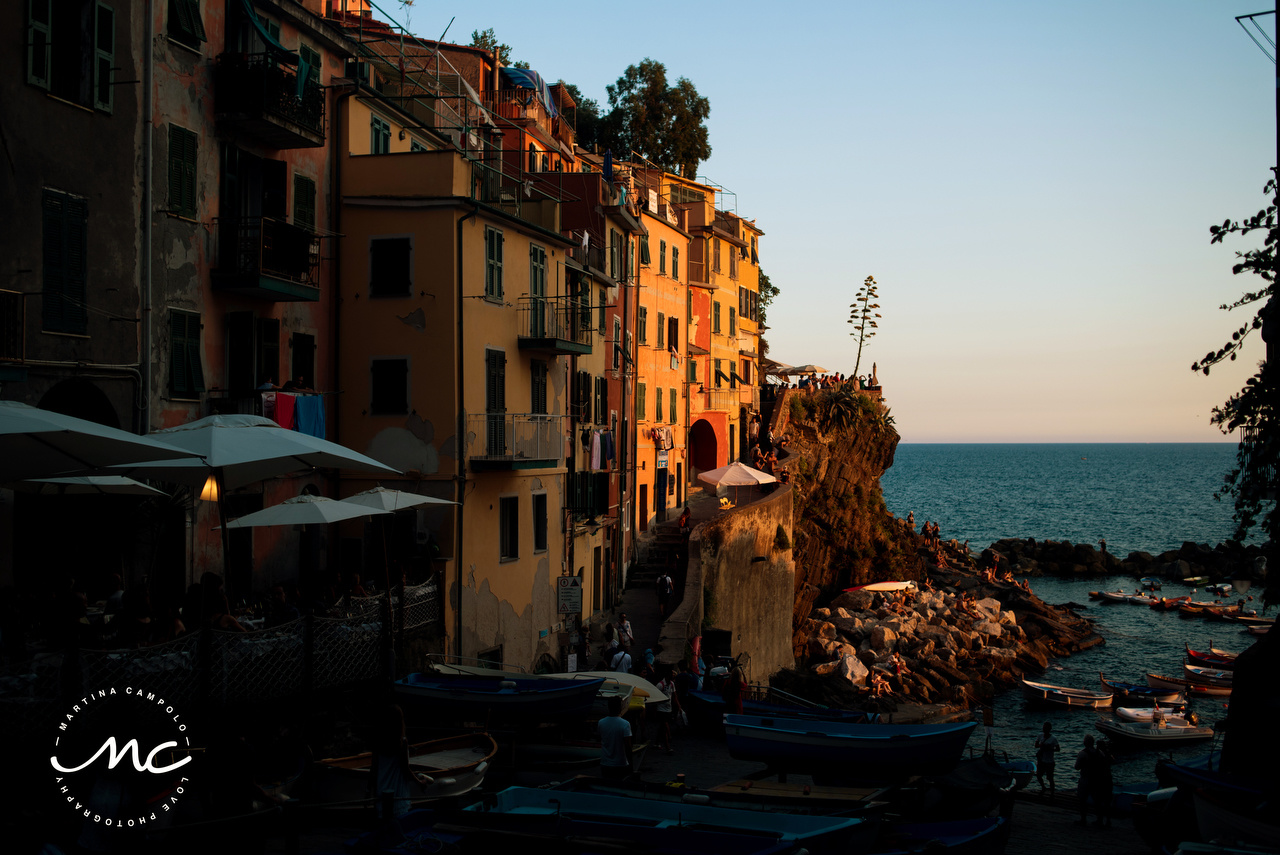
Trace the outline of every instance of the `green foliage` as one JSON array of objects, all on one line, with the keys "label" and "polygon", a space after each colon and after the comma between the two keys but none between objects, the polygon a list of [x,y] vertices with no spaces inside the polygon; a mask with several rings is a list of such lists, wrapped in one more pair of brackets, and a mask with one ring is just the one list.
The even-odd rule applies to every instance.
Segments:
[{"label": "green foliage", "polygon": [[875,336],[878,325],[876,320],[882,316],[873,310],[881,308],[879,304],[872,301],[878,300],[877,286],[873,276],[869,275],[855,295],[855,302],[850,305],[851,313],[847,323],[855,325],[855,329],[851,334],[857,338],[858,344],[857,357],[853,374],[857,377],[863,348],[869,345],[870,339]]},{"label": "green foliage", "polygon": [[785,529],[782,524],[778,524],[776,531],[774,545],[776,549],[783,550],[790,549],[792,545]]},{"label": "green foliage", "polygon": [[692,82],[681,76],[673,86],[668,86],[665,65],[646,57],[640,64],[629,66],[615,83],[606,87],[610,110],[600,123],[598,144],[612,150],[619,159],[628,159],[633,152],[663,168],[691,179],[696,178],[698,164],[710,157],[709,133],[705,123],[710,113],[709,99],[699,95]]},{"label": "green foliage", "polygon": [[495,50],[499,51],[499,60],[504,64],[514,64],[512,58],[512,48],[507,44],[499,42],[494,28],[490,27],[482,31],[473,29],[470,46],[493,52]]},{"label": "green foliage", "polygon": [[797,461],[797,469],[803,477],[808,477],[810,470],[809,462],[806,458],[802,457]]},{"label": "green foliage", "polygon": [[802,400],[802,396],[798,394],[792,394],[789,399],[789,403],[790,419],[797,421],[803,420],[805,416],[805,409]]},{"label": "green foliage", "polygon": [[759,322],[763,324],[767,323],[767,312],[774,300],[780,292],[778,286],[773,285],[771,279],[761,268],[759,274],[759,284],[758,288],[759,294],[758,310]]},{"label": "green foliage", "polygon": [[559,82],[574,101],[577,106],[571,110],[569,118],[575,129],[577,143],[584,148],[589,149],[597,143],[601,114],[599,102],[594,99],[585,98],[577,85],[566,83],[562,78]]},{"label": "green foliage", "polygon": [[[1226,475],[1224,486],[1214,495],[1218,498],[1234,498],[1235,541],[1243,541],[1255,526],[1260,526],[1273,543],[1280,537],[1280,521],[1273,492],[1280,465],[1280,439],[1277,435],[1277,402],[1280,392],[1276,369],[1264,359],[1241,391],[1213,410],[1210,421],[1226,434],[1238,430],[1242,433],[1234,468]],[[1262,190],[1271,197],[1271,204],[1243,221],[1226,220],[1219,226],[1210,226],[1211,244],[1222,242],[1226,236],[1234,234],[1244,236],[1257,231],[1265,231],[1263,247],[1236,253],[1237,263],[1232,267],[1233,274],[1247,273],[1261,277],[1264,285],[1247,292],[1234,302],[1219,307],[1228,311],[1260,303],[1252,319],[1238,328],[1224,346],[1192,364],[1192,370],[1209,374],[1212,367],[1223,361],[1234,361],[1251,332],[1277,323],[1274,292],[1277,236],[1277,183],[1274,175]]]}]

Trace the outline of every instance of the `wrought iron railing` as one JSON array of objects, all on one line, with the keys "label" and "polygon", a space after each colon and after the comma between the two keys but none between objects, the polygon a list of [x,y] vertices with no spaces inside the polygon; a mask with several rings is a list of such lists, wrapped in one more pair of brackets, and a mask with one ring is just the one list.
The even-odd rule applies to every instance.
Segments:
[{"label": "wrought iron railing", "polygon": [[569,297],[520,297],[518,308],[518,336],[522,338],[545,339],[556,339],[590,347],[594,330],[588,311],[585,317],[579,301]]},{"label": "wrought iron railing", "polygon": [[225,276],[230,275],[249,277],[262,275],[318,289],[319,247],[319,236],[315,233],[289,223],[265,217],[243,217],[218,219],[220,273]]},{"label": "wrought iron railing", "polygon": [[706,390],[706,398],[705,409],[713,411],[735,413],[740,405],[740,391],[735,388],[724,387],[722,388],[710,388]]},{"label": "wrought iron railing", "polygon": [[562,416],[546,414],[482,413],[468,415],[468,459],[480,461],[518,463],[524,461],[558,461],[563,458],[564,440],[562,429]]},{"label": "wrought iron railing", "polygon": [[304,78],[300,86],[296,68],[281,64],[269,53],[254,54],[226,53],[217,58],[217,112],[235,112],[252,116],[268,115],[324,136],[325,99],[324,91],[315,81]]}]

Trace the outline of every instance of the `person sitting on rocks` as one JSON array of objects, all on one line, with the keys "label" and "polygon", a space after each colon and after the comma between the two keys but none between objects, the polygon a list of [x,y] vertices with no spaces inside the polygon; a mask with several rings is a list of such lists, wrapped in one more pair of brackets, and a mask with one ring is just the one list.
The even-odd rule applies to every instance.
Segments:
[{"label": "person sitting on rocks", "polygon": [[879,670],[873,670],[871,677],[871,692],[873,697],[881,697],[891,693],[891,689],[887,680]]}]

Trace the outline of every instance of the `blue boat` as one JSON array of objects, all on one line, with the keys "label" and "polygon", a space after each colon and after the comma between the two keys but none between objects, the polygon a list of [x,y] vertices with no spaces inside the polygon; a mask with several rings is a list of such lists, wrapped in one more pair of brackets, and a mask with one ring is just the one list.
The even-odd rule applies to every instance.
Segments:
[{"label": "blue boat", "polygon": [[[743,714],[761,716],[776,716],[857,723],[868,723],[875,720],[875,714],[816,705],[808,707],[759,700],[743,696]],[[719,725],[728,710],[728,705],[718,692],[696,690],[689,693],[694,700],[694,715],[702,721]]]},{"label": "blue boat", "polygon": [[403,819],[420,824],[424,821],[452,833],[464,835],[469,843],[482,844],[485,840],[508,841],[501,848],[510,848],[512,834],[528,839],[578,844],[589,840],[594,846],[679,855],[732,855],[794,851],[802,847],[813,853],[866,851],[875,838],[878,824],[859,817],[837,817],[776,813],[559,790],[511,787],[460,810],[440,811],[419,819],[414,812]]},{"label": "blue boat", "polygon": [[868,776],[902,778],[914,775],[944,774],[957,764],[976,722],[933,724],[861,724],[781,717],[767,717],[729,714],[725,716],[725,733],[731,756],[737,759],[762,761],[772,769],[802,773],[838,772],[855,778]]},{"label": "blue boat", "polygon": [[500,720],[515,723],[534,723],[578,717],[588,713],[604,680],[600,678],[576,680],[560,680],[502,674],[493,677],[451,676],[415,672],[392,684],[397,701],[435,717],[456,720],[481,721]]},{"label": "blue boat", "polygon": [[1164,704],[1173,703],[1179,703],[1183,700],[1180,689],[1161,688],[1142,684],[1135,684],[1106,678],[1103,672],[1099,672],[1100,681],[1105,688],[1112,693],[1115,698],[1139,700],[1151,704],[1160,703]]}]

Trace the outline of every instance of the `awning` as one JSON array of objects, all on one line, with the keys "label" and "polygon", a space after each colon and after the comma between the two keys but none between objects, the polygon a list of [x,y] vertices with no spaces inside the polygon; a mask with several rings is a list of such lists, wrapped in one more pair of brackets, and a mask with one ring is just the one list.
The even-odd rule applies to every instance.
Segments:
[{"label": "awning", "polygon": [[[279,60],[288,64],[298,64],[300,60],[298,54],[282,45],[263,25],[253,5],[252,0],[241,0],[242,7],[249,21],[267,47],[268,51],[276,55]],[[299,78],[304,76],[300,71]]]},{"label": "awning", "polygon": [[550,89],[544,80],[536,71],[511,67],[504,67],[500,69],[500,77],[513,88],[533,90],[551,118],[559,115],[559,111],[552,96]]}]

